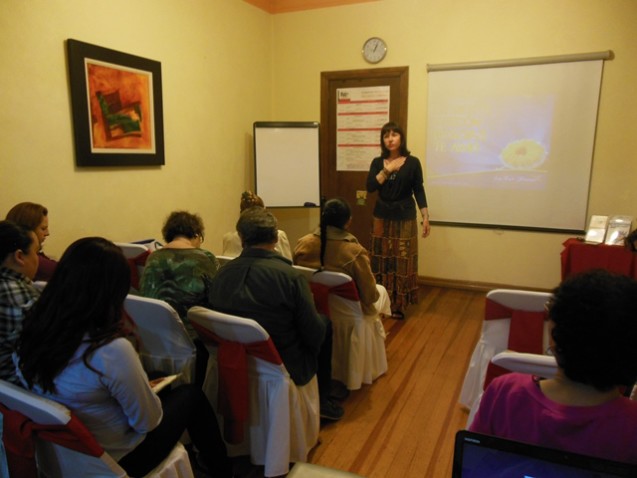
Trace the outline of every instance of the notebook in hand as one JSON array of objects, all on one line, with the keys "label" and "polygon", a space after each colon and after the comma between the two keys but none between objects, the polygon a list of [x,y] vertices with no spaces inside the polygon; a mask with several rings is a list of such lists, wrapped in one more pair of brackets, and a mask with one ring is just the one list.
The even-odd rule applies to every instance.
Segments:
[{"label": "notebook in hand", "polygon": [[452,478],[601,478],[637,477],[637,466],[561,451],[461,430],[456,434]]}]

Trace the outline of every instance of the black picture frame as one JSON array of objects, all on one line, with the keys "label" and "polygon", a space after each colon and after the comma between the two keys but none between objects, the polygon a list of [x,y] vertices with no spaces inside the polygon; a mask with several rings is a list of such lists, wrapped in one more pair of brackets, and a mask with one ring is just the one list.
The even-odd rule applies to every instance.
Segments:
[{"label": "black picture frame", "polygon": [[161,66],[160,62],[71,39],[67,39],[67,47],[76,165],[80,167],[123,166],[156,166],[165,164],[164,147]]}]

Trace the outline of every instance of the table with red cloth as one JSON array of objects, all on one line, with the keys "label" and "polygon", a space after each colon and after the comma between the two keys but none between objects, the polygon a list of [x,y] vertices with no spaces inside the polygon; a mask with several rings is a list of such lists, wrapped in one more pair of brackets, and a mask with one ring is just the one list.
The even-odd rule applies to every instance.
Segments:
[{"label": "table with red cloth", "polygon": [[562,280],[574,274],[593,269],[600,268],[637,279],[637,254],[620,245],[593,244],[572,238],[563,243],[564,248],[561,254],[561,266]]}]

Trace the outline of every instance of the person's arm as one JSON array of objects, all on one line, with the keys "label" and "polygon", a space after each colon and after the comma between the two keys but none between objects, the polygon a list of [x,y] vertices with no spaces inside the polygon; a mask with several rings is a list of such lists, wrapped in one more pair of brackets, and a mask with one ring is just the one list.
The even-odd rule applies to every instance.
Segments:
[{"label": "person's arm", "polygon": [[278,242],[275,248],[282,256],[287,258],[293,260],[291,249],[290,245],[289,240],[285,232],[281,230],[278,230]]},{"label": "person's arm", "polygon": [[422,222],[422,237],[424,238],[428,237],[431,231],[431,228],[429,220],[429,216],[428,207],[423,207],[425,208],[421,208]]},{"label": "person's arm", "polygon": [[146,433],[152,430],[160,423],[163,413],[160,399],[151,389],[148,378],[133,347],[127,339],[119,338],[96,350],[88,362],[103,374],[101,379],[108,389],[114,399],[118,402],[127,418],[130,427],[138,433]]},{"label": "person's arm", "polygon": [[421,213],[422,237],[425,238],[429,236],[431,229],[429,221],[429,216],[428,207],[425,190],[424,189],[424,182],[422,168],[420,162],[417,158],[414,158],[414,169],[412,183],[412,187],[413,193]]},{"label": "person's arm", "polygon": [[370,165],[370,169],[368,174],[366,188],[368,193],[374,192],[379,189],[382,184],[386,181],[389,176],[386,171],[384,171],[382,158],[375,158]]},{"label": "person's arm", "polygon": [[361,303],[368,308],[374,305],[379,298],[380,295],[376,286],[376,282],[372,272],[369,257],[367,252],[363,247],[352,264],[352,278],[353,278],[359,293]]}]

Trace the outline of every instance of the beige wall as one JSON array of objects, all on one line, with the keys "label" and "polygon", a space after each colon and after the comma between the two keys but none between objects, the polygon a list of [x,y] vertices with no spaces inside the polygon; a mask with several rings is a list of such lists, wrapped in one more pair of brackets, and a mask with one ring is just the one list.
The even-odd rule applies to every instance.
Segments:
[{"label": "beige wall", "polygon": [[[201,213],[207,226],[206,247],[220,253],[221,235],[235,225],[239,192],[253,183],[252,124],[256,120],[307,121],[320,119],[320,72],[369,68],[359,53],[364,39],[381,35],[389,44],[388,56],[378,67],[410,66],[408,137],[411,151],[426,164],[427,64],[491,60],[577,53],[612,49],[616,56],[604,68],[589,210],[590,214],[637,214],[636,169],[633,156],[637,148],[637,80],[637,0],[386,0],[272,16],[240,0],[148,0],[97,2],[82,0],[0,0],[0,213],[1,216],[16,202],[28,200],[44,203],[51,209],[51,232],[45,249],[56,256],[75,238],[94,233],[120,241],[160,236],[161,221],[171,209],[184,208]],[[74,162],[64,41],[68,37],[162,62],[166,166],[154,168],[77,169]],[[566,235],[444,227],[436,226],[431,237],[421,243],[420,275],[444,279],[548,288],[559,282],[559,254]],[[317,211],[275,210],[292,242],[317,224]],[[430,206],[434,219],[436,204]]]},{"label": "beige wall", "polygon": [[[239,0],[159,0],[113,0],[106,2],[79,0],[1,0],[0,5],[0,213],[2,218],[13,204],[23,201],[36,201],[49,207],[51,233],[44,250],[58,257],[70,242],[84,235],[101,235],[121,241],[161,236],[161,225],[167,213],[178,208],[199,212],[207,225],[206,247],[220,253],[222,233],[233,228],[239,208],[239,194],[252,178],[252,122],[270,119],[272,86],[271,15]],[[75,168],[65,48],[67,37],[159,61],[162,69],[166,165],[162,167],[86,169]]]},{"label": "beige wall", "polygon": [[[274,26],[274,116],[282,120],[319,120],[320,72],[369,68],[359,53],[364,40],[371,36],[381,36],[388,43],[388,54],[379,67],[410,66],[408,145],[426,168],[427,64],[433,64],[508,59],[612,50],[617,57],[605,62],[589,206],[589,214],[628,214],[637,216],[637,170],[635,154],[637,143],[637,29],[637,2],[633,0],[383,0],[376,2],[302,12],[276,15]],[[560,279],[560,247],[568,235],[434,226],[430,238],[420,243],[419,275],[443,279],[545,288],[553,287]],[[432,218],[436,219],[436,204],[429,204]],[[293,218],[293,226],[302,226],[301,218]]]}]

